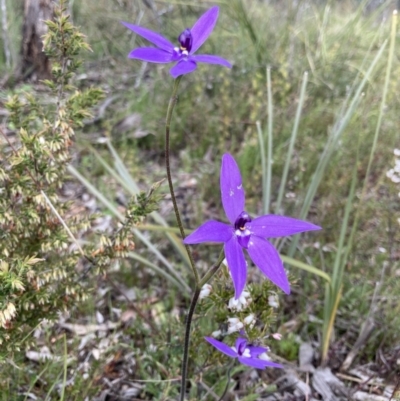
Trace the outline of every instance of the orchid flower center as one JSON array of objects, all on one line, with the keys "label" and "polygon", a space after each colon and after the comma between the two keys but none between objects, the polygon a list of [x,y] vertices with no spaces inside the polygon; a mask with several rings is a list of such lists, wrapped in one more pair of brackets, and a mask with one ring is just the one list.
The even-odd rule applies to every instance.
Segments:
[{"label": "orchid flower center", "polygon": [[246,357],[251,357],[249,348],[246,348],[247,344],[247,341],[243,341],[239,346],[237,352],[239,356]]},{"label": "orchid flower center", "polygon": [[192,47],[193,41],[192,35],[190,30],[191,29],[187,28],[179,35],[178,40],[180,44],[180,49],[183,53],[185,51],[190,52]]},{"label": "orchid flower center", "polygon": [[252,221],[252,220],[248,214],[248,213],[243,211],[238,217],[235,222],[234,226],[235,230],[235,234],[237,238],[239,243],[243,248],[247,249],[251,234],[250,230],[246,227],[246,224]]}]

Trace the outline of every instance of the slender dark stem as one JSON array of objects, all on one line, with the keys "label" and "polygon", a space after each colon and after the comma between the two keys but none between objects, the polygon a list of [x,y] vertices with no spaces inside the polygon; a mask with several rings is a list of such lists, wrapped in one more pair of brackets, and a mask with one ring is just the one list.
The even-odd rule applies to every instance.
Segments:
[{"label": "slender dark stem", "polygon": [[212,266],[208,273],[202,278],[196,286],[192,299],[186,320],[183,357],[181,369],[181,384],[180,401],[184,401],[185,399],[187,377],[188,363],[189,349],[190,343],[191,327],[193,315],[197,304],[202,286],[210,280],[219,269],[224,258],[224,254],[222,250],[221,253],[216,264]]},{"label": "slender dark stem", "polygon": [[[172,116],[173,111],[177,100],[177,93],[180,81],[182,76],[175,79],[172,94],[169,103],[167,111],[165,129],[165,158],[167,177],[172,201],[177,222],[181,235],[183,239],[186,237],[179,211],[174,190],[172,180],[170,165],[170,127]],[[196,287],[198,287],[199,281],[199,275],[195,266],[193,257],[189,246],[185,245],[186,250],[189,258],[190,263],[195,279]]]},{"label": "slender dark stem", "polygon": [[229,388],[229,387],[231,376],[232,369],[235,363],[235,360],[233,360],[229,367],[227,375],[227,383],[223,393],[222,394],[218,401],[222,401],[226,394]]},{"label": "slender dark stem", "polygon": [[188,362],[190,339],[191,325],[193,316],[197,303],[200,294],[201,288],[197,286],[194,292],[190,306],[186,320],[183,357],[181,371],[181,384],[180,401],[184,401],[185,399],[186,388],[187,376]]}]

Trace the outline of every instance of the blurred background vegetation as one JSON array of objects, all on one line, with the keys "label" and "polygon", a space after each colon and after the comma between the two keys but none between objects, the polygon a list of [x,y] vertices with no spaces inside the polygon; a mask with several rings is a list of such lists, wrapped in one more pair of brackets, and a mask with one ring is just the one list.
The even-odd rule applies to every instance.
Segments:
[{"label": "blurred background vegetation", "polygon": [[[186,1],[71,0],[69,5],[73,23],[85,34],[93,52],[86,55],[75,84],[82,87],[97,86],[105,91],[106,97],[95,112],[95,121],[85,125],[77,137],[72,173],[98,202],[97,207],[116,217],[127,196],[163,178],[163,125],[172,83],[168,66],[146,64],[126,58],[129,50],[146,43],[122,26],[120,20],[142,25],[161,33],[174,42],[183,28],[192,24],[204,10],[214,4],[221,6],[219,21],[212,35],[202,48],[202,53],[218,54],[232,62],[232,70],[204,65],[183,79],[173,121],[172,146],[174,173],[187,227],[194,228],[206,218],[223,217],[217,186],[220,158],[224,152],[231,152],[240,163],[251,213],[261,214],[264,208],[263,187],[265,180],[257,121],[268,154],[268,124],[272,122],[272,178],[269,185],[270,209],[276,213],[305,218],[323,227],[320,233],[303,236],[301,242],[279,241],[280,251],[325,271],[330,276],[341,270],[340,298],[329,354],[329,366],[338,370],[368,321],[372,324],[357,356],[357,363],[375,362],[379,369],[388,362],[384,375],[390,378],[400,373],[398,364],[400,315],[399,186],[389,180],[385,174],[394,164],[393,150],[400,147],[400,81],[399,47],[393,49],[390,79],[387,75],[390,50],[392,12],[397,1],[248,0]],[[134,299],[156,325],[156,331],[136,317],[90,364],[85,377],[77,375],[69,384],[67,400],[80,400],[100,394],[125,360],[127,351],[134,353],[137,361],[131,377],[138,379],[175,379],[179,373],[180,308],[187,303],[187,297],[155,270],[146,270],[141,260],[132,258],[109,273],[117,283],[134,289]],[[285,336],[273,351],[288,360],[296,359],[301,341],[322,344],[327,301],[322,278],[292,267],[293,293],[288,297],[280,297],[281,307],[270,328]],[[67,364],[73,371],[83,359],[76,350],[83,345],[79,336],[71,336],[65,345],[62,326],[46,329],[41,342],[62,358],[32,363],[23,356],[15,356],[14,362],[0,368],[1,400],[30,399],[26,394],[12,398],[18,387],[43,399],[56,399],[58,382],[66,383]],[[40,83],[16,81],[13,76],[20,62],[23,2],[6,0],[10,66],[6,61],[6,51],[0,51],[0,70],[3,74],[0,105],[12,94],[23,90],[40,94]],[[100,309],[102,316],[112,320],[116,310],[130,311],[129,305],[110,291],[104,281],[99,279],[98,290],[88,302],[71,312],[73,321],[90,323]],[[171,382],[139,384],[136,396],[165,399],[176,393]],[[148,230],[143,233],[168,258],[174,260],[176,254],[162,232]],[[175,226],[169,203],[164,201],[155,222]],[[158,265],[159,259],[150,246],[147,251],[137,241],[136,252],[150,263]],[[277,201],[292,139],[294,144],[282,198]],[[185,263],[173,262],[175,279],[190,277]],[[100,349],[100,337],[87,340],[94,343],[92,349]],[[197,258],[208,258],[204,248],[199,247]],[[268,108],[268,88],[273,99]],[[4,30],[0,48],[5,49]],[[217,376],[206,378],[214,385]],[[270,71],[270,82],[267,86],[267,67]],[[174,323],[167,317],[176,314]]]}]

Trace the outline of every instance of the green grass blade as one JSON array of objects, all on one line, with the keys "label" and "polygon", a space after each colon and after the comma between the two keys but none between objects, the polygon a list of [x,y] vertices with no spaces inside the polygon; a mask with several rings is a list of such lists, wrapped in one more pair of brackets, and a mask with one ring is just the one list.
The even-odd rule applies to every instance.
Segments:
[{"label": "green grass blade", "polygon": [[343,118],[338,120],[331,135],[332,141],[329,142],[322,155],[319,162],[315,173],[303,204],[300,214],[300,218],[304,219],[307,215],[310,207],[329,161],[345,129],[353,116],[358,105],[362,97],[362,93],[366,84],[371,77],[376,65],[380,59],[387,44],[387,40],[386,39],[380,48],[358,88]]},{"label": "green grass blade", "polygon": [[169,274],[165,271],[153,263],[136,253],[131,252],[127,255],[133,259],[148,267],[158,274],[163,277],[181,290],[183,290],[183,295],[188,296],[190,292],[190,290],[188,286],[183,286],[181,282],[180,282],[173,276]]},{"label": "green grass blade", "polygon": [[267,198],[267,184],[266,186],[267,178],[267,162],[265,152],[265,145],[264,138],[261,126],[260,121],[256,121],[256,125],[259,143],[261,161],[262,177],[262,190],[263,208],[263,212],[265,215],[265,203],[264,203]]},{"label": "green grass blade", "polygon": [[67,343],[66,339],[66,335],[64,333],[63,339],[64,337],[64,351],[63,370],[63,379],[62,386],[61,390],[60,401],[64,401],[66,384],[67,384],[67,374],[68,358]]},{"label": "green grass blade", "polygon": [[[336,123],[320,158],[316,169],[311,179],[301,210],[298,218],[305,219],[311,206],[313,200],[324,175],[327,166],[333,154],[344,131],[347,127],[351,119],[354,115],[356,109],[362,97],[362,93],[366,84],[370,79],[374,70],[384,51],[388,42],[386,39],[377,53],[364,77],[358,87],[343,117],[339,118]],[[299,237],[297,234],[293,240],[289,249],[288,255],[292,257],[294,254],[298,243]]]},{"label": "green grass blade", "polygon": [[102,166],[107,172],[111,176],[121,185],[125,188],[124,189],[133,195],[131,187],[128,185],[126,181],[122,179],[120,175],[115,171],[99,153],[95,148],[90,145],[87,145],[90,150]]},{"label": "green grass blade", "polygon": [[[397,10],[394,10],[392,18],[392,22],[390,38],[390,43],[387,67],[386,70],[384,86],[382,96],[378,118],[377,125],[375,131],[367,168],[361,193],[360,199],[362,202],[365,197],[368,181],[377,144],[378,140],[383,117],[385,109],[387,93],[389,85],[395,49],[395,43],[397,28],[398,15]],[[354,238],[358,225],[360,214],[360,208],[357,208],[356,214],[349,239],[344,258],[347,260],[350,252],[351,251]]]},{"label": "green grass blade", "polygon": [[346,234],[348,230],[350,213],[352,212],[357,180],[357,172],[359,156],[360,142],[360,135],[358,135],[358,140],[357,155],[352,174],[352,181],[346,203],[345,211],[341,227],[340,235],[335,257],[334,265],[332,275],[332,281],[330,291],[326,293],[325,305],[329,305],[324,312],[324,320],[321,353],[322,351],[322,362],[326,363],[327,354],[329,347],[330,340],[341,296],[343,285],[343,273],[348,260],[343,257],[345,244]]},{"label": "green grass blade", "polygon": [[281,206],[286,185],[288,174],[293,153],[294,149],[295,141],[296,141],[301,114],[304,103],[307,84],[308,78],[308,74],[306,71],[303,76],[303,79],[301,87],[299,101],[296,113],[295,120],[291,136],[289,147],[287,154],[283,172],[281,180],[275,212],[276,214],[280,213]]},{"label": "green grass blade", "polygon": [[[139,187],[138,185],[127,169],[125,165],[115,149],[109,140],[106,143],[114,159],[115,166],[119,175],[124,183],[124,187],[133,195],[139,194]],[[176,250],[188,268],[190,267],[190,261],[187,253],[185,248],[182,243],[182,239],[173,233],[167,232],[166,235],[170,242]],[[163,226],[168,227],[168,225],[164,218],[156,211],[149,215],[159,224]]]},{"label": "green grass blade", "polygon": [[315,267],[302,262],[287,256],[281,255],[280,255],[283,262],[288,264],[292,266],[303,270],[313,274],[322,278],[328,283],[331,283],[331,279],[328,274],[321,270]]},{"label": "green grass blade", "polygon": [[[123,221],[124,217],[113,204],[84,177],[70,164],[66,169],[76,178],[105,206],[121,221]],[[144,243],[147,247],[164,265],[169,271],[181,284],[183,286],[188,288],[187,285],[183,279],[170,263],[168,261],[148,239],[137,229],[133,229],[132,231],[139,240]]]},{"label": "green grass blade", "polygon": [[267,141],[267,167],[266,174],[265,193],[265,197],[263,200],[263,214],[268,214],[269,213],[271,198],[272,167],[273,159],[272,161],[273,147],[273,100],[272,96],[271,73],[271,69],[269,66],[267,69],[267,89],[268,111],[268,118]]}]

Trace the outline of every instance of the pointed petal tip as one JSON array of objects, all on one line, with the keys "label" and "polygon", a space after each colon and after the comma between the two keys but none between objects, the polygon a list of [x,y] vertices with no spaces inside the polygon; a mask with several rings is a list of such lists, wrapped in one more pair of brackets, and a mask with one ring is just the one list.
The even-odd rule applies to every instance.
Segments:
[{"label": "pointed petal tip", "polygon": [[214,55],[204,54],[200,54],[202,55],[190,55],[191,59],[197,61],[195,62],[199,62],[209,64],[220,65],[228,68],[232,68],[232,64],[224,58]]},{"label": "pointed petal tip", "polygon": [[220,174],[220,182],[221,198],[224,210],[230,222],[234,224],[238,216],[244,211],[245,203],[245,193],[243,188],[241,174],[238,165],[232,155],[228,153],[225,153],[222,158]]},{"label": "pointed petal tip", "polygon": [[232,160],[236,162],[232,155],[230,153],[226,152],[227,153],[224,153],[222,157],[222,161],[224,161],[226,159]]},{"label": "pointed petal tip", "polygon": [[[286,274],[285,277],[281,277],[279,281],[281,282],[277,283],[279,282],[274,282],[275,285],[283,291],[286,295],[290,295],[291,291],[290,284],[288,280]],[[268,278],[272,281],[270,277],[268,277]]]},{"label": "pointed petal tip", "polygon": [[213,30],[217,21],[219,13],[219,6],[214,6],[201,15],[199,19],[195,23],[191,29],[192,36],[193,38],[193,42],[191,52],[192,54],[196,52],[202,45],[207,39]]},{"label": "pointed petal tip", "polygon": [[284,367],[284,366],[278,363],[266,361],[265,366],[266,368],[271,367],[269,368],[274,368],[283,369]]},{"label": "pointed petal tip", "polygon": [[264,215],[253,219],[249,225],[250,230],[256,235],[263,238],[274,238],[292,235],[310,231],[319,230],[322,228],[307,221],[296,219],[291,217],[269,214],[271,215]]}]

